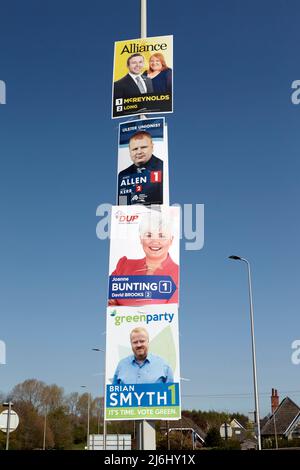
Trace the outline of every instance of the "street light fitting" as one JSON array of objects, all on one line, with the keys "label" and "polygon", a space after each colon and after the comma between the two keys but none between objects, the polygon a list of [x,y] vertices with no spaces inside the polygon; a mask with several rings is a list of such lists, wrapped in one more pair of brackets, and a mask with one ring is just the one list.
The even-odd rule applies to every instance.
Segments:
[{"label": "street light fitting", "polygon": [[229,259],[238,260],[242,260],[242,258],[238,256],[234,255],[232,255],[228,257]]}]

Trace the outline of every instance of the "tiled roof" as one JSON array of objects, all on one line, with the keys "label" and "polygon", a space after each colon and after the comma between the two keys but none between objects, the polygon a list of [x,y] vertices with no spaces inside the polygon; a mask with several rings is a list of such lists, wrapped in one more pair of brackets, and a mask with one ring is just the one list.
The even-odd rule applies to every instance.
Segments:
[{"label": "tiled roof", "polygon": [[[205,440],[206,434],[193,420],[187,417],[183,416],[180,420],[175,420],[169,421],[169,428],[191,428],[204,440]],[[164,421],[161,421],[161,430],[166,430]]]},{"label": "tiled roof", "polygon": [[279,435],[283,435],[300,411],[300,409],[288,396],[280,403],[279,407],[275,411],[269,418],[263,427],[261,431],[261,435],[275,435],[275,425],[276,427],[276,433]]}]

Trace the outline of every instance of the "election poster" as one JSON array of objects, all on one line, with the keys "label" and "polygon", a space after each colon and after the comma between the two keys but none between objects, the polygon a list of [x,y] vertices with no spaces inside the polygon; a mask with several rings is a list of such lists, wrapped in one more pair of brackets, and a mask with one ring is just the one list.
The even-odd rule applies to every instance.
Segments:
[{"label": "election poster", "polygon": [[153,304],[163,304],[174,303],[178,304],[179,300],[179,247],[180,225],[180,208],[161,205],[149,206],[137,205],[133,206],[113,206],[111,216],[111,239],[110,244],[108,306],[137,306]]},{"label": "election poster", "polygon": [[169,204],[168,154],[167,129],[164,118],[154,118],[150,119],[125,122],[119,125],[118,158],[117,203],[118,205],[151,204]]},{"label": "election poster", "polygon": [[178,328],[178,307],[175,303],[166,305],[152,305],[141,307],[111,307],[107,309],[106,373],[105,382],[106,386],[105,409],[105,420],[153,419],[157,420],[162,419],[166,420],[179,419],[181,415],[180,404],[180,374]]},{"label": "election poster", "polygon": [[168,113],[173,112],[173,35],[167,36],[151,37],[120,41],[115,42],[112,95],[112,118],[116,118],[138,114],[161,113]]}]

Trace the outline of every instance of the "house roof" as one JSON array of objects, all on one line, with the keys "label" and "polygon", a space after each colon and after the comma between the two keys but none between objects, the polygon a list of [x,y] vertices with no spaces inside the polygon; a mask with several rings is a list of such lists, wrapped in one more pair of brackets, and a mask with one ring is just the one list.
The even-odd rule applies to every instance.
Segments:
[{"label": "house roof", "polygon": [[[204,442],[206,435],[206,433],[190,418],[183,416],[182,417],[182,418],[178,420],[173,420],[169,422],[169,428],[180,428],[178,429],[185,428],[192,428],[198,435],[201,441]],[[167,430],[165,429],[167,428],[164,429],[164,424],[161,424],[161,429]],[[161,423],[165,423],[164,422],[163,420]]]},{"label": "house roof", "polygon": [[291,423],[286,432],[288,434],[295,430],[299,425],[300,421],[300,411],[297,416],[295,418]]},{"label": "house roof", "polygon": [[234,429],[238,429],[245,430],[245,427],[235,418],[230,422],[230,426]]},{"label": "house roof", "polygon": [[289,397],[285,397],[280,404],[273,414],[269,417],[267,421],[263,427],[261,431],[261,435],[275,435],[275,426],[276,428],[276,434],[284,435],[300,411],[299,406],[294,403]]}]

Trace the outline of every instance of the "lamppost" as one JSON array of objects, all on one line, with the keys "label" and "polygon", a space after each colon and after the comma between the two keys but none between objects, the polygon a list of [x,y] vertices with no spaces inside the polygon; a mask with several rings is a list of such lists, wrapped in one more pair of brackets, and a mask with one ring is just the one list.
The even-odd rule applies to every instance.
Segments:
[{"label": "lamppost", "polygon": [[[89,432],[90,424],[90,394],[88,390],[88,402],[87,419],[87,449],[88,451],[90,447],[89,442],[89,438],[90,430]],[[87,388],[87,386],[85,385],[81,385],[81,388]]]},{"label": "lamppost", "polygon": [[7,420],[6,437],[6,450],[9,450],[9,440],[11,427],[10,425],[11,413],[11,409],[13,405],[14,404],[10,401],[8,402],[3,403],[3,406],[8,407]]},{"label": "lamppost", "polygon": [[250,264],[248,260],[239,256],[231,255],[229,259],[242,261],[246,263],[247,267],[248,275],[249,301],[250,305],[250,313],[251,333],[252,355],[253,380],[254,384],[255,411],[255,419],[257,430],[258,450],[261,450],[261,438],[260,421],[259,404],[258,389],[257,380],[256,359],[255,338],[254,329],[253,306],[252,292],[251,275]]},{"label": "lamppost", "polygon": [[[105,374],[104,372],[103,385],[103,449],[106,450],[106,440],[107,432],[106,428],[105,411],[105,402],[104,404],[105,396]],[[103,349],[99,348],[92,348],[92,350],[97,352],[101,352],[105,354],[105,352]],[[101,403],[100,401],[100,405],[101,407]],[[105,371],[105,366],[104,369]]]},{"label": "lamppost", "polygon": [[46,450],[46,438],[47,422],[47,415],[48,409],[47,405],[45,405],[45,409],[44,422],[43,439],[43,450]]}]

